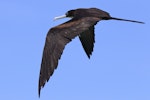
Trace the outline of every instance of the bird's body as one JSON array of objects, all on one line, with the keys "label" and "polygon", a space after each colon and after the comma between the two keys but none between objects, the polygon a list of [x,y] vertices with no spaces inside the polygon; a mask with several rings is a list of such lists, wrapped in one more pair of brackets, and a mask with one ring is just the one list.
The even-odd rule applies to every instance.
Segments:
[{"label": "bird's body", "polygon": [[[71,17],[72,19],[62,24],[52,28],[49,30],[47,35],[45,44],[43,54],[39,79],[39,96],[40,94],[41,87],[44,87],[45,83],[49,80],[50,76],[52,75],[58,64],[58,60],[59,60],[62,54],[66,44],[70,42],[71,40],[77,36],[79,36],[79,38],[84,49],[86,53],[89,58],[92,53],[94,45],[95,40],[94,27],[98,21],[103,20],[107,20],[112,19],[126,21],[134,22],[139,23],[144,23],[142,22],[136,21],[123,19],[111,17],[108,13],[99,9],[95,8],[89,8],[87,9],[83,8],[79,8],[81,9],[77,9],[68,11],[64,17]],[[61,17],[56,17],[56,19],[59,19]]]}]

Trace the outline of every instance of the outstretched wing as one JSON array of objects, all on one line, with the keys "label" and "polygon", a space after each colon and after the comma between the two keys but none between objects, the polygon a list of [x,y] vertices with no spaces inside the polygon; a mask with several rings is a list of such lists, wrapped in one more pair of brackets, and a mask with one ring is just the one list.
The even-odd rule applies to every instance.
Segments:
[{"label": "outstretched wing", "polygon": [[55,69],[56,69],[58,64],[58,60],[59,60],[62,54],[66,44],[72,40],[74,38],[85,31],[89,29],[89,27],[94,26],[99,20],[99,18],[95,18],[87,17],[85,18],[79,19],[77,20],[73,19],[65,23],[55,27],[49,30],[48,34],[47,35],[45,44],[43,54],[41,66],[39,80],[39,85],[38,89],[39,95],[40,97],[40,91],[43,86],[44,88],[45,83],[49,80],[50,76],[53,74],[54,70]]},{"label": "outstretched wing", "polygon": [[89,59],[91,54],[92,55],[93,50],[95,41],[94,27],[95,26],[91,26],[88,30],[84,32],[79,35],[79,38],[84,49],[84,50],[86,53]]}]

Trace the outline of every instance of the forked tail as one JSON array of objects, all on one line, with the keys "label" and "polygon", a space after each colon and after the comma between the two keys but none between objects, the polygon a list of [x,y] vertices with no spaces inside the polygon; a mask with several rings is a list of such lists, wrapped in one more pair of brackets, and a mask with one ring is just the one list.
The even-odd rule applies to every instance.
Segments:
[{"label": "forked tail", "polygon": [[123,19],[119,18],[111,17],[109,19],[117,20],[124,21],[132,22],[144,24],[144,22],[132,20]]}]

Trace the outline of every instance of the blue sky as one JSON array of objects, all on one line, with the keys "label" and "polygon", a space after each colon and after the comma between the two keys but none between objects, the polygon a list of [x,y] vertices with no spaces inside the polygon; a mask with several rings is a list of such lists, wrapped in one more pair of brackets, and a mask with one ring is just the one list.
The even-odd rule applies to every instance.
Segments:
[{"label": "blue sky", "polygon": [[[22,1],[18,0],[1,0],[0,3],[0,59],[0,99],[3,100],[150,100],[150,31],[150,27],[149,0],[140,1],[134,0],[116,0],[112,2],[104,0],[81,0],[83,1],[75,0],[72,1],[68,0],[47,0],[43,1],[39,0],[26,0]],[[139,24],[127,22],[115,21],[100,21],[95,27],[96,41],[93,54],[90,60],[87,57],[83,50],[82,46],[77,38],[67,45],[62,56],[57,69],[49,81],[42,90],[40,99],[38,96],[38,81],[41,61],[43,49],[47,32],[50,28],[69,20],[68,18],[56,21],[52,21],[55,16],[63,15],[67,10],[78,8],[88,8],[93,7],[99,8],[110,13],[111,16],[142,21],[143,21],[147,24]]]}]

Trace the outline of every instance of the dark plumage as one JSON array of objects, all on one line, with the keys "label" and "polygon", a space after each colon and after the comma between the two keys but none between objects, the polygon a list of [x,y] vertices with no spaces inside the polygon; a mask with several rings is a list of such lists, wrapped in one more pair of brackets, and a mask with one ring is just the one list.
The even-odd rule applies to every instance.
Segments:
[{"label": "dark plumage", "polygon": [[87,9],[81,8],[79,9],[71,10],[66,13],[65,16],[57,17],[54,19],[58,19],[64,17],[71,17],[72,19],[62,24],[52,28],[49,30],[47,35],[45,44],[43,54],[39,79],[39,88],[38,92],[40,97],[40,91],[42,86],[43,88],[45,84],[49,79],[50,77],[53,73],[55,68],[56,70],[58,63],[58,61],[62,54],[66,44],[70,42],[71,40],[77,36],[79,36],[79,38],[86,53],[89,59],[92,53],[94,45],[95,40],[94,37],[94,24],[95,26],[97,22],[103,20],[112,20],[110,19],[125,21],[140,23],[144,23],[142,22],[136,21],[123,19],[111,17],[108,13],[99,9],[95,8],[89,8]]}]

